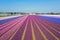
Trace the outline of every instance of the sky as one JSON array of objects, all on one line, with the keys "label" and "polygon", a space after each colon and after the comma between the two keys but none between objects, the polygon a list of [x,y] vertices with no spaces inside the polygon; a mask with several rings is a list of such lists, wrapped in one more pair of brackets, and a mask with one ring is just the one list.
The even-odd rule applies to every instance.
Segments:
[{"label": "sky", "polygon": [[0,0],[0,12],[30,12],[28,13],[35,12],[39,12],[43,13],[54,12],[60,12],[60,0]]}]

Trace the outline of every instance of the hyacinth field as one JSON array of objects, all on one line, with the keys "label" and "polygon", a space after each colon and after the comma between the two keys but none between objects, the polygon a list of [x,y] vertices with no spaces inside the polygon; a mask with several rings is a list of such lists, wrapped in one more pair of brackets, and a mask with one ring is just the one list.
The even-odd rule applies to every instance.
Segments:
[{"label": "hyacinth field", "polygon": [[[57,17],[53,16],[55,17],[51,16],[53,17],[47,16],[39,16],[33,15],[29,15],[27,16],[21,16],[9,18],[0,20],[0,40],[60,40],[60,15],[59,17],[55,16]],[[0,19],[1,19],[1,18],[0,17]]]}]

